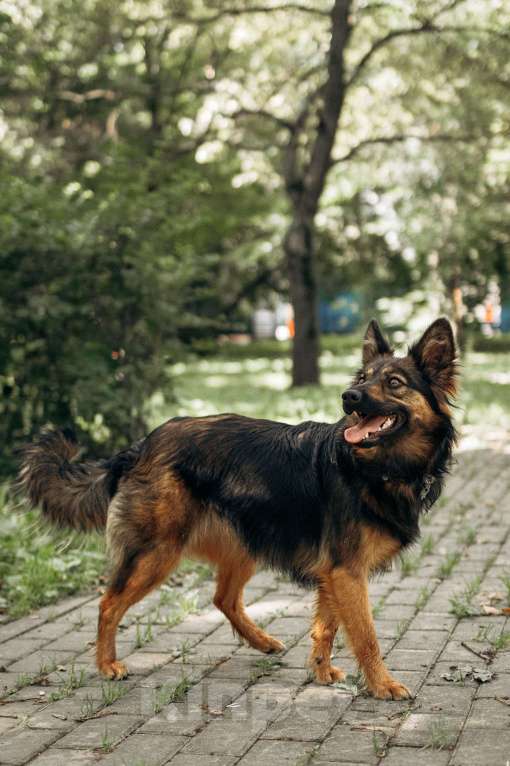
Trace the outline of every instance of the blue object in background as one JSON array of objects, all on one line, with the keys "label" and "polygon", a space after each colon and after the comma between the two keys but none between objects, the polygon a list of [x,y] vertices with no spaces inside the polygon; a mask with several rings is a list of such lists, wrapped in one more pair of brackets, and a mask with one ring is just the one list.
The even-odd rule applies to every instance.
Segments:
[{"label": "blue object in background", "polygon": [[342,292],[330,299],[322,299],[319,304],[319,310],[320,330],[324,333],[345,333],[352,332],[359,324],[361,320],[361,298],[359,294],[352,292]]},{"label": "blue object in background", "polygon": [[501,311],[500,330],[503,332],[510,332],[510,304],[506,304],[501,307]]}]

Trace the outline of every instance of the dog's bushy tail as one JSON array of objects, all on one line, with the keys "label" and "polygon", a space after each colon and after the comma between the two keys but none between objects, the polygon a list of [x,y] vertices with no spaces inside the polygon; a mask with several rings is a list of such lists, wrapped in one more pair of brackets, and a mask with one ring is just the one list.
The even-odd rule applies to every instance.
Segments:
[{"label": "dog's bushy tail", "polygon": [[83,531],[102,530],[106,525],[107,509],[116,487],[116,477],[112,475],[111,465],[104,461],[92,462],[71,462],[80,450],[73,437],[65,431],[46,431],[34,442],[23,449],[18,485],[32,507],[40,507],[44,518],[57,526]]}]

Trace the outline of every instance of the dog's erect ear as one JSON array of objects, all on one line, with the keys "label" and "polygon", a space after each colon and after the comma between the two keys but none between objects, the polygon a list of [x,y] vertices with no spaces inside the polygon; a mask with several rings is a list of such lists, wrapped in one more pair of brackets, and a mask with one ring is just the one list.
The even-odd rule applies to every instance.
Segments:
[{"label": "dog's erect ear", "polygon": [[418,342],[411,347],[410,352],[419,368],[426,376],[432,386],[438,388],[448,395],[452,396],[456,395],[456,347],[453,332],[449,321],[445,318],[440,318],[431,324]]},{"label": "dog's erect ear", "polygon": [[386,354],[393,354],[393,351],[387,341],[384,337],[378,323],[375,319],[372,319],[367,328],[364,338],[362,356],[363,365],[370,363],[375,357]]}]

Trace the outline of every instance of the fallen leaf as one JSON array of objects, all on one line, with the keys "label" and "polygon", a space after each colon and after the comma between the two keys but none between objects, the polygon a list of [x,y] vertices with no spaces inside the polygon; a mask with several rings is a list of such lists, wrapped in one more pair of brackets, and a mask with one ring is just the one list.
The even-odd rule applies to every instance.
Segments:
[{"label": "fallen leaf", "polygon": [[462,682],[469,677],[476,681],[483,683],[490,681],[494,677],[494,673],[484,668],[478,668],[468,665],[462,665],[458,666],[454,665],[449,667],[452,672],[441,674],[441,678],[451,682]]},{"label": "fallen leaf", "polygon": [[494,676],[493,672],[486,669],[473,669],[472,677],[475,681],[479,681],[480,683],[484,683],[490,681]]},{"label": "fallen leaf", "polygon": [[489,615],[499,615],[503,614],[502,609],[494,607],[490,605],[486,604],[482,604],[481,606],[484,613],[484,614]]},{"label": "fallen leaf", "polygon": [[495,601],[502,601],[505,596],[506,595],[502,592],[492,592],[488,594],[488,597],[490,602]]}]

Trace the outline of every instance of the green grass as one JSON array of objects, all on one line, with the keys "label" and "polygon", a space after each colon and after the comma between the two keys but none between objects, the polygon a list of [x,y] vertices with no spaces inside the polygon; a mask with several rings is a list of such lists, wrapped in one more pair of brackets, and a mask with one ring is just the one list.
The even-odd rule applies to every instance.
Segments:
[{"label": "green grass", "polygon": [[433,749],[440,750],[448,749],[452,748],[456,740],[457,735],[451,728],[447,722],[441,719],[435,719],[430,721],[427,732],[427,743],[426,747]]},{"label": "green grass", "polygon": [[3,486],[0,491],[0,608],[13,617],[18,617],[33,609],[53,602],[64,595],[76,592],[85,584],[89,586],[97,582],[104,569],[104,542],[95,536],[81,537],[75,534],[65,534],[42,527],[36,513],[19,512],[8,494],[7,487]]},{"label": "green grass", "polygon": [[84,668],[79,669],[77,672],[73,663],[67,674],[67,676],[57,689],[49,694],[48,699],[51,701],[56,701],[72,695],[75,690],[85,685],[87,680],[87,674]]},{"label": "green grass", "polygon": [[446,579],[452,572],[455,567],[459,562],[461,558],[461,553],[457,551],[449,553],[439,567],[437,572],[437,576],[441,579]]},{"label": "green grass", "polygon": [[474,612],[472,601],[479,589],[481,581],[481,576],[477,576],[467,583],[464,589],[461,593],[455,595],[450,598],[450,613],[458,617],[459,619],[471,616]]},{"label": "green grass", "polygon": [[[155,395],[150,403],[150,427],[154,426],[172,416],[182,414],[201,415],[232,411],[251,416],[270,418],[294,423],[307,419],[334,421],[341,417],[340,395],[360,363],[361,331],[356,335],[323,338],[322,369],[322,385],[290,389],[290,363],[287,344],[280,344],[275,341],[261,341],[242,346],[225,345],[216,354],[217,345],[208,343],[200,350],[201,354],[171,366],[178,403],[168,404],[161,395]],[[31,610],[58,600],[63,596],[97,584],[105,569],[103,540],[97,537],[64,534],[41,528],[36,513],[16,513],[5,488],[0,488],[0,610],[16,618]],[[473,353],[463,360],[460,406],[456,415],[458,423],[510,429],[510,375],[505,353]],[[425,540],[420,554],[426,554],[429,546]],[[205,567],[200,576],[207,577],[210,573]]]},{"label": "green grass", "polygon": [[183,700],[188,690],[192,687],[192,683],[185,675],[177,684],[166,684],[156,689],[153,696],[153,710],[154,714],[159,714],[164,707],[172,703],[179,702]]}]

